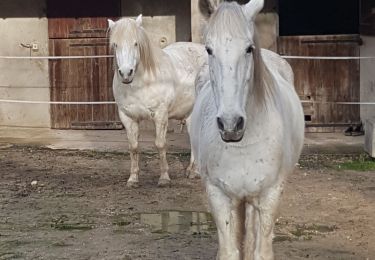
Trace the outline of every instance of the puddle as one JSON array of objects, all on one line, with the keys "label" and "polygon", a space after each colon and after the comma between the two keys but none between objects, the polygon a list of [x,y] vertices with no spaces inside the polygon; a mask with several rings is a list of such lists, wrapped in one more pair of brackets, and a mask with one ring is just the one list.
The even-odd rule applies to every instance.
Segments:
[{"label": "puddle", "polygon": [[211,233],[216,231],[215,225],[211,214],[204,212],[175,211],[169,211],[165,212],[144,214],[140,214],[140,223],[148,225],[152,227],[152,232],[159,233],[188,233],[193,234],[206,233],[210,232]]}]

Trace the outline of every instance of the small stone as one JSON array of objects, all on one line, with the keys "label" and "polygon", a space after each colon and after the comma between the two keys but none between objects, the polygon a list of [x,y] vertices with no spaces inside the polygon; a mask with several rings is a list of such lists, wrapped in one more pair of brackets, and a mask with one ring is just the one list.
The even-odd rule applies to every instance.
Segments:
[{"label": "small stone", "polygon": [[31,182],[31,186],[35,186],[39,183],[38,182],[34,180],[34,181]]}]

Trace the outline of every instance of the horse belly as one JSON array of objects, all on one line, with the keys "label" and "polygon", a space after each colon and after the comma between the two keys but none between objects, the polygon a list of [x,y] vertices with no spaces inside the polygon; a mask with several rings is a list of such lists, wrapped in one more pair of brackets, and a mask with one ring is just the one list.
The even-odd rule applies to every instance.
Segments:
[{"label": "horse belly", "polygon": [[200,68],[207,59],[207,55],[205,49],[202,44],[186,43],[174,43],[164,49],[169,56],[174,67],[176,75],[176,81],[175,90],[176,96],[170,111],[170,118],[175,119],[183,119],[189,116],[193,108],[195,97],[195,79]]},{"label": "horse belly", "polygon": [[257,196],[261,191],[270,187],[277,183],[279,179],[282,162],[281,150],[277,148],[271,150],[265,149],[263,147],[258,149],[255,147],[250,150],[232,149],[225,150],[222,152],[216,152],[209,157],[207,176],[210,181],[230,195],[242,199],[250,196]]},{"label": "horse belly", "polygon": [[190,91],[186,91],[182,93],[177,95],[175,101],[172,106],[169,112],[169,118],[173,119],[177,119],[179,120],[187,118],[191,113],[194,105],[195,97],[194,93],[191,88]]}]

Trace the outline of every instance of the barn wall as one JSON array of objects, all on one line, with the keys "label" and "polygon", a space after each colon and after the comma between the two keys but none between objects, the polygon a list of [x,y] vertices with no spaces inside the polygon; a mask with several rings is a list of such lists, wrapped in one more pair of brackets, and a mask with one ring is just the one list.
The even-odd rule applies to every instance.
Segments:
[{"label": "barn wall", "polygon": [[121,0],[121,8],[122,6],[121,14],[124,16],[128,16],[132,17],[137,16],[142,13],[144,17],[149,17],[150,20],[152,16],[153,17],[159,17],[157,21],[153,21],[155,26],[160,26],[160,29],[155,31],[161,31],[166,28],[168,31],[171,26],[170,22],[174,22],[174,32],[166,32],[167,35],[175,35],[176,41],[191,41],[190,4],[190,0],[152,0],[154,1],[146,0],[139,0],[135,1],[129,0]]},{"label": "barn wall", "polygon": [[[375,102],[375,77],[374,73],[375,63],[375,59],[362,59],[360,65],[360,78],[361,98],[361,102]],[[361,56],[375,56],[375,36],[361,36],[363,43],[360,50]],[[371,106],[363,105],[361,108],[361,117],[363,123],[368,119],[375,119],[375,107]]]},{"label": "barn wall", "polygon": [[191,0],[191,18],[192,38],[192,42],[199,43],[203,42],[203,29],[205,22],[205,20],[202,14],[200,13],[198,5],[199,1],[200,0]]},{"label": "barn wall", "polygon": [[[30,50],[20,46],[21,43],[26,44],[38,44],[38,51],[31,51],[32,56],[48,56],[48,24],[44,14],[45,4],[45,0],[2,0],[0,3],[0,33],[1,37],[0,46],[0,56],[29,56]],[[49,90],[48,67],[48,62],[44,60],[0,60],[0,99],[41,100],[49,101],[50,97]],[[49,105],[8,104],[0,103],[0,126],[50,127],[50,122]]]}]

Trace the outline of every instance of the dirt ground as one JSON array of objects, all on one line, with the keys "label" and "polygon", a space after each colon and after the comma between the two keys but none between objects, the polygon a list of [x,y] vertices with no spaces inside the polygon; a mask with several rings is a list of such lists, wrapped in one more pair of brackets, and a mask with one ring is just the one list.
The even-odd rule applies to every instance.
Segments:
[{"label": "dirt ground", "polygon": [[[170,154],[168,158],[173,184],[171,188],[158,188],[156,184],[158,179],[158,159],[154,154],[142,154],[140,188],[131,190],[125,187],[130,161],[128,154],[55,150],[18,146],[1,146],[0,152],[0,259],[207,259],[215,259],[217,247],[217,235],[207,208],[206,198],[200,180],[187,180],[183,174],[189,158],[187,154]],[[325,155],[307,155],[302,157],[299,168],[289,178],[282,200],[279,217],[276,225],[274,245],[276,259],[375,259],[375,172],[366,172],[338,170],[333,166],[342,161],[349,160],[351,156]]]}]

